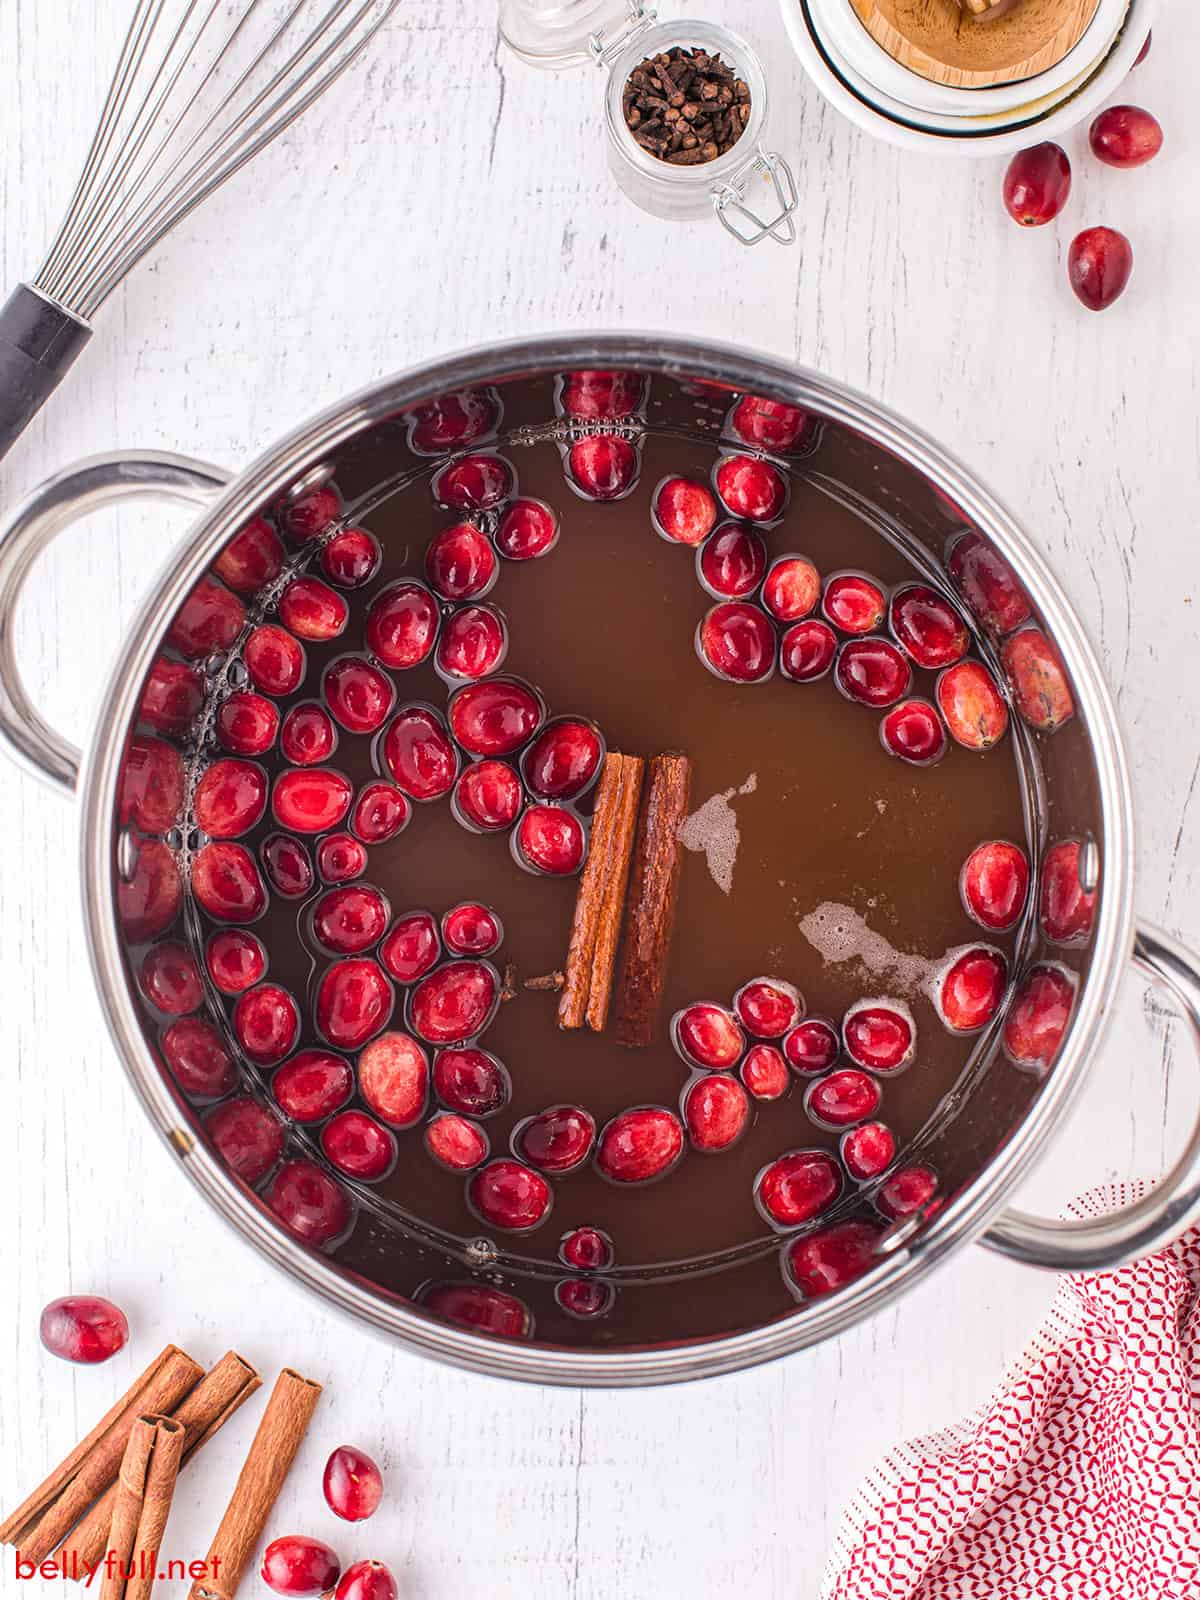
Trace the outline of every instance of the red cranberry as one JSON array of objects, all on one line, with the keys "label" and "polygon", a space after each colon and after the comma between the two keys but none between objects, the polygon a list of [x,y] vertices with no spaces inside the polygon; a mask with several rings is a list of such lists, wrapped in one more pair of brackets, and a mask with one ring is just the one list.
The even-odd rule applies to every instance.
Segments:
[{"label": "red cranberry", "polygon": [[391,1013],[394,997],[392,986],[384,972],[373,959],[351,958],[339,961],[328,969],[321,980],[317,995],[316,1024],[326,1040],[338,1049],[356,1050],[384,1027]]},{"label": "red cranberry", "polygon": [[217,714],[216,727],[218,740],[224,748],[236,754],[246,756],[261,755],[271,748],[278,734],[280,719],[278,710],[272,701],[252,692],[240,691],[232,694],[222,703]]},{"label": "red cranberry", "polygon": [[559,536],[559,525],[555,512],[541,500],[520,498],[513,501],[504,513],[494,537],[494,543],[500,555],[514,561],[522,561],[539,558],[549,553],[557,543]]},{"label": "red cranberry", "polygon": [[267,960],[265,948],[257,937],[241,929],[230,928],[217,931],[209,939],[206,946],[206,964],[214,985],[225,995],[238,995],[262,979],[266,972]]},{"label": "red cranberry", "polygon": [[561,718],[548,723],[522,758],[522,772],[529,790],[540,798],[559,800],[574,799],[586,791],[598,773],[604,752],[604,744],[596,724],[576,718]]},{"label": "red cranberry", "polygon": [[233,537],[213,563],[213,570],[232,589],[241,594],[251,595],[278,576],[283,569],[285,554],[283,546],[271,523],[262,517],[254,517]]},{"label": "red cranberry", "polygon": [[584,369],[563,375],[560,381],[559,405],[567,416],[589,420],[614,420],[632,415],[643,404],[645,381],[640,374],[629,371],[608,371]]},{"label": "red cranberry", "polygon": [[199,669],[189,664],[159,655],[151,668],[143,688],[139,711],[140,718],[160,733],[178,736],[187,733],[204,700],[204,681]]},{"label": "red cranberry", "polygon": [[896,1142],[894,1134],[883,1122],[874,1121],[861,1124],[843,1134],[840,1146],[841,1158],[850,1176],[857,1181],[866,1181],[882,1173],[895,1158]]},{"label": "red cranberry", "polygon": [[189,1095],[204,1098],[216,1098],[225,1094],[232,1088],[236,1080],[234,1063],[217,1030],[210,1022],[198,1017],[186,1017],[172,1024],[164,1033],[161,1042],[162,1056],[182,1090]]},{"label": "red cranberry", "polygon": [[385,666],[399,670],[415,667],[428,658],[435,646],[440,623],[440,613],[436,599],[424,584],[409,580],[391,584],[379,592],[372,601],[365,622],[365,637],[368,648]]},{"label": "red cranberry", "polygon": [[340,1446],[331,1453],[326,1463],[322,1479],[324,1497],[330,1510],[341,1519],[350,1522],[359,1522],[372,1516],[382,1500],[383,1482],[381,1471],[373,1459],[363,1451],[351,1446]]},{"label": "red cranberry", "polygon": [[378,1181],[392,1170],[399,1152],[394,1136],[371,1117],[360,1111],[352,1109],[337,1114],[324,1127],[321,1134],[321,1146],[331,1165],[347,1176],[365,1182]]},{"label": "red cranberry", "polygon": [[827,1127],[844,1128],[874,1115],[881,1103],[881,1092],[875,1080],[857,1068],[842,1068],[813,1081],[806,1092],[805,1109],[812,1120]]},{"label": "red cranberry", "polygon": [[474,1123],[456,1113],[443,1113],[434,1117],[427,1126],[424,1135],[425,1147],[431,1158],[449,1170],[468,1171],[480,1165],[490,1153],[490,1144],[486,1134]]},{"label": "red cranberry", "polygon": [[697,575],[702,586],[718,599],[737,599],[751,596],[762,581],[766,565],[766,549],[762,539],[754,530],[737,523],[725,523],[709,536],[697,552]]},{"label": "red cranberry", "polygon": [[998,637],[1012,630],[1028,619],[1030,612],[1029,601],[1019,580],[1005,559],[975,532],[964,532],[953,544],[947,557],[947,573],[974,617],[993,636]]},{"label": "red cranberry", "polygon": [[294,1047],[299,1031],[299,1012],[295,1001],[289,992],[276,984],[263,983],[244,993],[235,1004],[232,1019],[234,1030],[247,1056],[259,1065],[272,1065],[282,1060]]},{"label": "red cranberry", "polygon": [[487,453],[478,453],[462,457],[450,463],[437,474],[433,482],[433,497],[441,504],[451,509],[464,512],[488,510],[511,496],[516,486],[512,467],[500,456]]},{"label": "red cranberry", "polygon": [[507,1104],[511,1094],[511,1083],[506,1069],[494,1055],[475,1047],[441,1049],[436,1055],[433,1070],[434,1091],[442,1104],[458,1112],[483,1117],[493,1114]]},{"label": "red cranberry", "polygon": [[303,646],[285,629],[275,624],[262,624],[254,629],[247,639],[243,651],[244,664],[255,687],[265,694],[285,696],[297,690],[305,677],[307,660]]},{"label": "red cranberry", "polygon": [[612,1265],[614,1258],[612,1241],[604,1231],[590,1226],[579,1227],[564,1235],[559,1245],[559,1255],[564,1264],[581,1271],[601,1271]]},{"label": "red cranberry", "polygon": [[795,1026],[783,1039],[782,1048],[786,1060],[795,1071],[807,1075],[826,1071],[837,1059],[840,1048],[839,1036],[832,1024],[821,1018],[811,1018]]},{"label": "red cranberry", "polygon": [[662,1176],[676,1164],[683,1152],[684,1134],[681,1122],[673,1112],[661,1107],[643,1106],[621,1112],[609,1122],[601,1132],[596,1151],[596,1166],[603,1176],[617,1183],[644,1183]]},{"label": "red cranberry", "polygon": [[329,582],[341,588],[355,589],[366,585],[378,572],[382,558],[379,542],[367,530],[349,526],[335,534],[323,547],[320,553],[320,566]]},{"label": "red cranberry", "polygon": [[616,500],[629,493],[634,486],[639,468],[639,456],[633,444],[620,436],[602,434],[585,436],[571,445],[567,455],[568,482],[585,497],[600,501]]},{"label": "red cranberry", "polygon": [[606,1314],[615,1302],[616,1294],[611,1284],[591,1279],[563,1279],[555,1287],[555,1300],[562,1311],[575,1318],[585,1320]]},{"label": "red cranberry", "polygon": [[271,1089],[276,1102],[290,1119],[303,1124],[323,1121],[344,1107],[353,1095],[355,1080],[349,1064],[343,1057],[322,1049],[306,1049],[297,1053],[277,1069],[272,1080]]},{"label": "red cranberry", "polygon": [[291,899],[302,898],[311,890],[314,880],[312,862],[306,847],[299,841],[286,834],[275,832],[263,840],[260,846],[260,854],[265,872],[272,886],[280,895]]},{"label": "red cranberry", "polygon": [[890,1073],[898,1070],[911,1060],[915,1047],[915,1025],[908,1007],[897,999],[860,1001],[848,1010],[843,1021],[843,1041],[848,1055],[860,1066],[877,1072]]},{"label": "red cranberry", "polygon": [[367,853],[363,845],[349,834],[344,832],[328,834],[317,846],[317,868],[321,878],[327,885],[348,882],[362,875],[367,865]]},{"label": "red cranberry", "polygon": [[880,738],[885,751],[913,766],[930,766],[940,761],[947,747],[946,729],[936,708],[927,700],[912,698],[902,701],[887,712],[880,722]]},{"label": "red cranberry", "polygon": [[783,476],[776,467],[762,458],[746,455],[731,455],[721,458],[716,467],[714,477],[717,492],[730,515],[759,523],[772,523],[781,515],[787,498],[787,489]]},{"label": "red cranberry", "polygon": [[459,1043],[483,1031],[493,1014],[498,1001],[499,985],[495,970],[486,962],[461,959],[447,962],[421,981],[413,991],[409,1002],[411,1023],[419,1037],[431,1044],[440,1045]]},{"label": "red cranberry", "polygon": [[820,619],[810,618],[794,624],[785,630],[780,640],[779,667],[784,676],[796,682],[811,682],[823,677],[831,668],[836,652],[837,644],[835,635],[829,625]]},{"label": "red cranberry", "polygon": [[498,915],[489,908],[475,902],[465,902],[453,908],[443,915],[441,932],[447,951],[453,954],[482,956],[493,953],[503,941],[503,925]]},{"label": "red cranberry", "polygon": [[1004,205],[1012,219],[1023,226],[1041,226],[1055,218],[1065,206],[1071,187],[1071,167],[1066,153],[1054,142],[1044,142],[1013,155],[1006,171],[1003,188]]},{"label": "red cranberry", "polygon": [[359,1090],[365,1102],[378,1117],[392,1127],[407,1128],[419,1122],[425,1111],[429,1077],[428,1058],[419,1043],[409,1035],[398,1031],[387,1031],[369,1043],[359,1056],[357,1070]]},{"label": "red cranberry", "polygon": [[382,780],[365,784],[355,801],[350,824],[355,835],[367,844],[383,843],[397,835],[408,824],[413,810],[407,798],[399,789]]},{"label": "red cranberry", "polygon": [[250,1096],[238,1096],[223,1102],[205,1117],[206,1130],[225,1165],[248,1185],[255,1185],[273,1168],[283,1152],[284,1134],[278,1119],[264,1106]]},{"label": "red cranberry", "polygon": [[567,1172],[579,1166],[590,1154],[595,1138],[595,1122],[590,1113],[580,1107],[561,1105],[549,1108],[519,1124],[513,1135],[513,1147],[516,1154],[531,1165],[544,1171],[556,1174]]},{"label": "red cranberry", "polygon": [[453,787],[458,771],[458,757],[440,714],[426,706],[412,705],[401,709],[388,726],[383,743],[384,760],[397,786],[411,799],[422,802],[431,801],[448,793]]},{"label": "red cranberry", "polygon": [[1009,637],[1002,646],[1001,657],[1017,710],[1028,724],[1043,732],[1054,732],[1073,717],[1075,708],[1072,694],[1060,656],[1052,643],[1041,630],[1032,627],[1023,629]]},{"label": "red cranberry", "polygon": [[929,586],[916,584],[903,587],[893,595],[889,610],[890,628],[896,640],[918,666],[935,670],[952,665],[965,655],[970,641],[966,625],[952,605],[940,594]]},{"label": "red cranberry", "polygon": [[317,903],[312,914],[313,933],[320,944],[332,953],[344,955],[358,954],[370,948],[381,939],[388,925],[389,909],[386,899],[379,890],[363,885],[330,889]]},{"label": "red cranberry", "polygon": [[1133,63],[1133,67],[1140,65],[1146,58],[1150,52],[1152,40],[1152,29],[1147,34],[1144,42],[1138,54]]},{"label": "red cranberry", "polygon": [[299,833],[321,833],[342,823],[349,810],[353,792],[350,782],[342,773],[326,768],[308,768],[284,772],[275,779],[272,795],[272,812],[282,826]]},{"label": "red cranberry", "polygon": [[788,1152],[774,1160],[759,1173],[755,1185],[755,1200],[761,1212],[769,1222],[782,1228],[791,1228],[811,1220],[826,1210],[836,1200],[842,1189],[842,1178],[836,1162],[828,1152],[816,1148]]},{"label": "red cranberry", "polygon": [[195,819],[198,826],[212,838],[233,838],[248,832],[260,821],[266,808],[267,780],[263,770],[253,762],[228,758],[215,761],[206,769],[197,786],[194,798]]},{"label": "red cranberry", "polygon": [[498,423],[500,412],[499,403],[490,389],[460,391],[438,397],[413,409],[409,422],[409,444],[418,453],[435,455],[466,446],[486,436]]},{"label": "red cranberry", "polygon": [[346,656],[330,664],[323,675],[322,692],[331,714],[343,728],[352,733],[371,734],[381,727],[392,709],[396,694],[391,679],[374,664],[362,657]]},{"label": "red cranberry", "polygon": [[1098,226],[1081,231],[1071,242],[1068,253],[1068,279],[1077,297],[1088,310],[1097,311],[1107,308],[1123,293],[1132,271],[1133,261],[1132,249],[1128,238],[1116,229]]},{"label": "red cranberry", "polygon": [[139,985],[148,1001],[159,1010],[171,1015],[184,1015],[197,1009],[203,998],[202,980],[196,963],[187,947],[176,941],[165,941],[150,948],[143,959],[139,974]]},{"label": "red cranberry", "polygon": [[959,880],[960,894],[968,915],[981,926],[991,931],[1002,932],[1014,926],[1024,908],[1029,888],[1030,872],[1027,856],[1019,846],[1003,840],[993,840],[981,844],[972,851],[962,867]]},{"label": "red cranberry", "polygon": [[142,840],[138,847],[137,859],[132,876],[128,881],[120,880],[117,887],[119,917],[126,936],[134,944],[154,938],[171,925],[179,911],[183,892],[178,868],[170,849],[159,840]]},{"label": "red cranberry", "polygon": [[1074,944],[1084,942],[1091,933],[1095,902],[1095,891],[1085,891],[1080,876],[1081,845],[1077,839],[1064,839],[1055,843],[1048,849],[1042,866],[1038,910],[1042,934],[1053,943]]},{"label": "red cranberry", "polygon": [[740,1076],[746,1088],[756,1099],[768,1101],[781,1098],[787,1091],[790,1081],[786,1061],[780,1050],[774,1046],[760,1043],[752,1046],[741,1063]]},{"label": "red cranberry", "polygon": [[306,1536],[293,1535],[275,1539],[265,1550],[261,1571],[262,1580],[275,1592],[288,1597],[303,1597],[323,1594],[337,1582],[340,1572],[340,1562],[334,1551],[321,1541]]},{"label": "red cranberry", "polygon": [[702,1152],[718,1152],[729,1148],[739,1140],[747,1128],[750,1117],[750,1103],[744,1087],[738,1079],[720,1074],[705,1074],[692,1082],[683,1095],[682,1104],[683,1119],[693,1148]]},{"label": "red cranberry", "polygon": [[976,946],[959,953],[938,979],[935,992],[935,1002],[943,1023],[952,1031],[959,1033],[976,1032],[990,1022],[1000,1007],[1007,985],[1007,961],[1000,951],[987,946]]},{"label": "red cranberry", "polygon": [[512,1339],[526,1339],[533,1333],[533,1319],[528,1307],[517,1297],[483,1284],[437,1284],[422,1294],[421,1303],[432,1313],[454,1324],[497,1337]]},{"label": "red cranberry", "polygon": [[865,637],[850,639],[842,645],[838,654],[835,676],[838,686],[848,699],[876,708],[891,706],[906,694],[911,684],[911,668],[901,652],[890,642],[880,637]]},{"label": "red cranberry", "polygon": [[803,1016],[804,1004],[799,992],[794,986],[780,979],[761,977],[752,980],[740,988],[734,998],[734,1011],[748,1033],[757,1038],[770,1039],[779,1038]]},{"label": "red cranberry", "polygon": [[488,832],[506,829],[516,820],[524,800],[522,785],[513,769],[504,762],[496,760],[479,760],[464,768],[455,786],[452,805],[457,820],[473,831]]},{"label": "red cranberry", "polygon": [[455,611],[447,621],[438,643],[436,658],[437,670],[446,679],[477,681],[497,671],[508,651],[508,632],[503,617],[495,608],[487,605],[471,605]]},{"label": "red cranberry", "polygon": [[1151,160],[1162,149],[1163,135],[1161,125],[1150,112],[1134,105],[1119,105],[1106,108],[1093,121],[1089,130],[1089,143],[1093,154],[1105,164],[1120,168],[1138,167]]},{"label": "red cranberry", "polygon": [[544,719],[544,708],[539,696],[528,684],[514,678],[497,678],[465,686],[453,693],[448,709],[450,728],[459,744],[473,756],[502,756],[514,752],[536,732]]},{"label": "red cranberry", "polygon": [[732,432],[745,443],[773,453],[786,453],[809,448],[814,443],[819,427],[818,419],[800,408],[764,397],[745,395],[735,405],[730,415],[729,426]]},{"label": "red cranberry", "polygon": [[937,1175],[928,1166],[912,1165],[897,1169],[881,1186],[875,1196],[875,1203],[879,1211],[890,1219],[896,1219],[919,1210],[926,1205],[936,1192],[938,1185]]},{"label": "red cranberry", "polygon": [[1076,978],[1066,969],[1053,963],[1040,963],[1030,968],[1021,981],[1009,1007],[1004,1030],[1004,1046],[1007,1054],[1016,1063],[1047,1070],[1055,1060],[1074,1005]]},{"label": "red cranberry", "polygon": [[936,689],[937,704],[953,738],[965,748],[977,750],[988,749],[1003,737],[1008,725],[1008,711],[994,679],[986,667],[974,660],[965,660],[943,671],[937,680]]},{"label": "red cranberry", "polygon": [[209,842],[193,857],[191,865],[191,884],[193,893],[204,910],[217,920],[241,924],[254,922],[266,908],[267,894],[254,859],[244,847],[234,842]]},{"label": "red cranberry", "polygon": [[883,622],[885,613],[884,595],[878,584],[861,573],[848,572],[833,576],[827,581],[822,599],[822,611],[827,620],[843,632],[857,635],[873,633]]},{"label": "red cranberry", "polygon": [[399,983],[413,984],[433,968],[442,953],[438,925],[431,913],[422,910],[409,912],[397,918],[380,947],[380,958],[388,971]]},{"label": "red cranberry", "polygon": [[345,598],[319,579],[301,576],[289,584],[280,597],[278,607],[280,619],[287,628],[301,639],[318,642],[332,639],[343,633],[349,618],[349,608]]},{"label": "red cranberry", "polygon": [[228,650],[237,640],[245,621],[245,610],[241,601],[229,590],[209,577],[201,577],[174,617],[166,638],[167,643],[187,659],[203,659],[217,652]]},{"label": "red cranberry", "polygon": [[529,805],[512,835],[515,855],[521,863],[534,872],[549,875],[570,875],[581,867],[586,854],[587,840],[583,825],[574,813],[559,805],[543,803]]},{"label": "red cranberry", "polygon": [[341,514],[341,499],[336,489],[330,484],[322,484],[313,487],[296,496],[282,500],[278,509],[278,519],[285,533],[296,543],[307,542],[324,532]]},{"label": "red cranberry", "polygon": [[311,1161],[298,1159],[283,1164],[275,1174],[266,1192],[265,1202],[289,1231],[304,1244],[315,1248],[329,1243],[347,1231],[353,1215],[349,1199],[340,1185]]},{"label": "red cranberry", "polygon": [[527,1231],[540,1225],[550,1213],[553,1197],[551,1187],[542,1175],[514,1160],[502,1158],[490,1163],[474,1174],[468,1182],[468,1200],[473,1210],[486,1224],[511,1231]]},{"label": "red cranberry", "polygon": [[44,1347],[59,1358],[81,1364],[97,1364],[108,1360],[125,1346],[129,1333],[128,1322],[123,1312],[109,1300],[94,1296],[67,1296],[52,1301],[41,1311],[40,1338]]},{"label": "red cranberry", "polygon": [[715,527],[718,510],[716,499],[706,484],[686,477],[675,476],[666,478],[659,484],[652,498],[652,521],[657,532],[669,541],[691,546],[700,546]]},{"label": "red cranberry", "polygon": [[494,549],[485,535],[470,522],[462,522],[437,532],[427,547],[425,557],[425,576],[432,589],[445,600],[460,601],[481,597],[494,585],[498,572],[498,562]]},{"label": "red cranberry", "polygon": [[118,813],[122,824],[132,821],[145,832],[162,833],[173,827],[182,809],[185,783],[182,758],[173,746],[159,739],[138,736],[130,740],[121,769]]},{"label": "red cranberry", "polygon": [[807,617],[814,609],[820,597],[821,585],[820,576],[814,564],[804,556],[788,555],[776,559],[768,570],[763,587],[763,603],[768,611],[779,620],[790,623]]},{"label": "red cranberry", "polygon": [[798,1238],[788,1247],[785,1258],[785,1270],[790,1281],[803,1296],[812,1298],[845,1287],[866,1272],[875,1262],[879,1235],[875,1227],[866,1221],[850,1220],[833,1224],[810,1235]]},{"label": "red cranberry", "polygon": [[737,1065],[745,1049],[745,1036],[734,1015],[721,1006],[706,1001],[689,1005],[672,1018],[671,1031],[673,1041],[684,1061],[709,1071],[730,1070]]},{"label": "red cranberry", "polygon": [[745,602],[729,601],[713,606],[697,627],[696,648],[703,661],[715,675],[728,681],[744,683],[760,682],[770,677],[774,669],[775,635],[769,619],[755,606]]}]

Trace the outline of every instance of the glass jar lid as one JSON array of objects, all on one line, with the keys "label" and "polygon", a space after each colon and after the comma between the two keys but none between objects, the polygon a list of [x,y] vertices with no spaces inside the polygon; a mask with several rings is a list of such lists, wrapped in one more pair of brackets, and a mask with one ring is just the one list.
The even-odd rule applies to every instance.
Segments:
[{"label": "glass jar lid", "polygon": [[500,0],[499,21],[501,35],[512,50],[530,64],[554,69],[591,63],[606,65],[638,31],[655,20],[656,12],[640,0]]}]

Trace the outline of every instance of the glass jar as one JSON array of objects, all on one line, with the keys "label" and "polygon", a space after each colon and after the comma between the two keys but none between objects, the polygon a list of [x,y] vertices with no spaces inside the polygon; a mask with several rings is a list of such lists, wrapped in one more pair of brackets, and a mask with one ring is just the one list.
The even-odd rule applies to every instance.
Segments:
[{"label": "glass jar", "polygon": [[[796,241],[797,192],[792,172],[782,157],[764,148],[768,101],[765,75],[759,57],[745,41],[729,29],[690,18],[658,23],[655,12],[637,0],[500,0],[500,33],[511,49],[530,65],[558,68],[593,63],[606,73],[605,118],[609,165],[621,189],[642,209],[665,220],[690,221],[715,213],[724,228],[743,244],[754,245],[768,238],[785,245]],[[676,46],[718,54],[750,90],[750,116],[740,138],[729,150],[706,163],[674,166],[638,145],[624,119],[623,94],[630,73],[645,59]]]}]

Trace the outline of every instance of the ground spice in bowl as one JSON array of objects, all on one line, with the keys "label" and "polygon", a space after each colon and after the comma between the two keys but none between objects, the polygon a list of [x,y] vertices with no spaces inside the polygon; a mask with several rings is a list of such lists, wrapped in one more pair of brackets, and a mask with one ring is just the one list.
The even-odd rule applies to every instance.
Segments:
[{"label": "ground spice in bowl", "polygon": [[651,155],[673,165],[696,165],[713,161],[731,149],[741,137],[751,113],[750,88],[717,53],[675,45],[667,51],[648,57],[632,70],[624,88],[622,103],[625,122],[637,144]]}]

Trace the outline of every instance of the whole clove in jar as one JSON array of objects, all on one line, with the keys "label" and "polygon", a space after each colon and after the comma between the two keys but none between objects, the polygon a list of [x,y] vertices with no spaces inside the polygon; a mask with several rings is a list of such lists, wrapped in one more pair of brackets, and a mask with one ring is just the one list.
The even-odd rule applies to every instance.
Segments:
[{"label": "whole clove in jar", "polygon": [[751,89],[718,54],[676,44],[668,50],[642,60],[628,75],[621,100],[625,121],[637,144],[651,155],[674,165],[684,166],[708,163],[731,150],[745,131],[751,112]]}]

